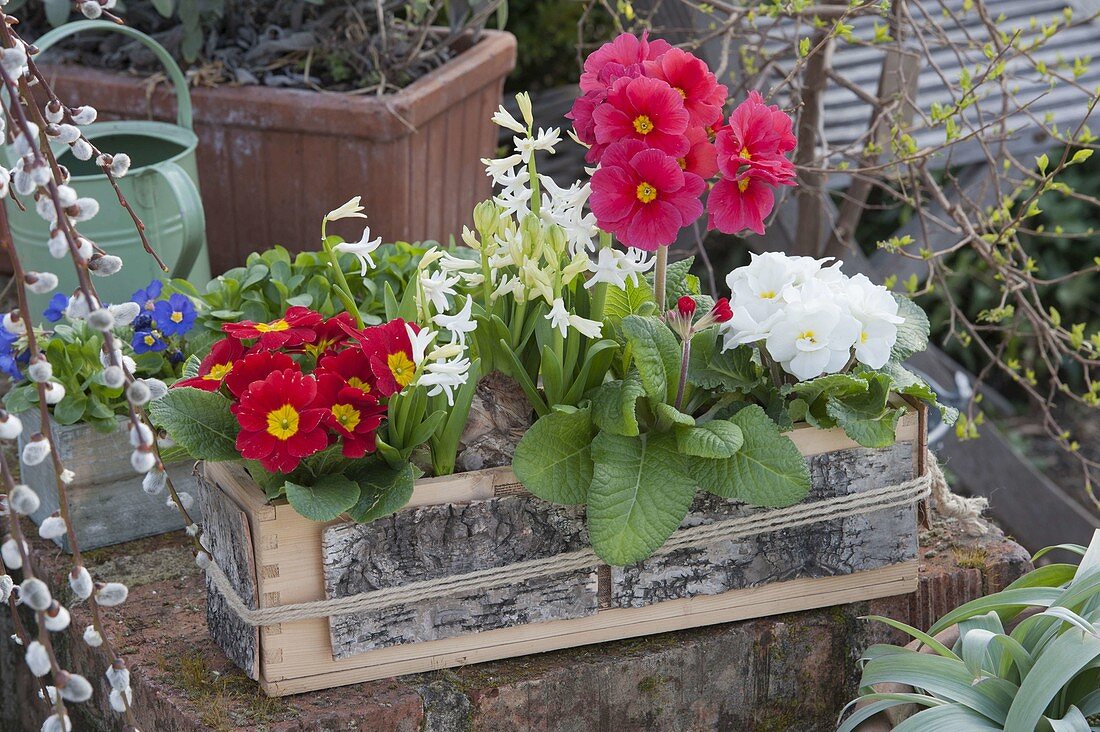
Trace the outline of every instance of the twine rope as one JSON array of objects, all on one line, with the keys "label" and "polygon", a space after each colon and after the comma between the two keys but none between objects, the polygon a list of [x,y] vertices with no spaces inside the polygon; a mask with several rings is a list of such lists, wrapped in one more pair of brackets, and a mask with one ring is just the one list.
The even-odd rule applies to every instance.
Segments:
[{"label": "twine rope", "polygon": [[[230,608],[247,625],[255,627],[312,619],[343,616],[460,594],[509,586],[536,578],[596,567],[603,563],[591,548],[461,574],[408,583],[399,587],[378,589],[349,596],[256,609],[248,607],[221,568],[212,561],[206,567],[207,574]],[[738,540],[766,533],[861,515],[892,507],[906,505],[928,497],[933,491],[948,490],[945,479],[934,457],[929,452],[925,474],[901,483],[869,491],[756,512],[748,515],[677,530],[652,556],[664,556],[683,549],[697,548],[723,540]]]}]

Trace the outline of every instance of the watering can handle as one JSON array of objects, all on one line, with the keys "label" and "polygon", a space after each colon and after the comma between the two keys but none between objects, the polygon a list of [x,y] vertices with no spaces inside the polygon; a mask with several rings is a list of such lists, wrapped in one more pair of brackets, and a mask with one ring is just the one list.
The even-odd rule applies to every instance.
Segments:
[{"label": "watering can handle", "polygon": [[172,161],[167,161],[151,168],[163,178],[175,198],[181,214],[182,237],[183,241],[178,260],[167,276],[171,278],[187,278],[191,273],[198,258],[203,251],[205,242],[205,217],[198,188],[184,169]]},{"label": "watering can handle", "polygon": [[37,39],[34,44],[42,54],[58,42],[68,37],[87,30],[96,30],[117,32],[137,40],[147,47],[163,65],[173,85],[177,101],[177,124],[189,130],[193,129],[191,100],[185,76],[167,50],[151,37],[131,27],[101,20],[84,20],[68,23],[54,29]]}]

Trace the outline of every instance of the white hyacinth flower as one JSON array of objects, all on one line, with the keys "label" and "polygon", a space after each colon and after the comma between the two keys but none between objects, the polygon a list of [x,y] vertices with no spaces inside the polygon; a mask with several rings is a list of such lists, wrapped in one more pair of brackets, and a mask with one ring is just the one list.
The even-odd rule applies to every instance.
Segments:
[{"label": "white hyacinth flower", "polygon": [[419,365],[423,363],[425,359],[427,350],[435,339],[438,333],[422,327],[418,332],[411,323],[406,323],[405,326],[407,336],[410,341],[410,345],[414,364]]},{"label": "white hyacinth flower", "polygon": [[346,218],[368,218],[362,212],[364,209],[360,202],[362,196],[355,196],[344,204],[328,213],[324,218],[329,221],[334,221]]},{"label": "white hyacinth flower", "polygon": [[428,396],[434,396],[442,393],[446,395],[449,405],[454,406],[454,389],[464,385],[467,381],[469,376],[470,360],[466,358],[456,358],[448,361],[431,361],[418,379],[418,384],[429,387]]},{"label": "white hyacinth flower", "polygon": [[475,331],[478,323],[472,318],[472,298],[467,297],[463,307],[457,314],[447,315],[443,313],[439,313],[432,318],[432,322],[436,325],[451,332],[463,346],[466,342],[466,335]]},{"label": "white hyacinth flower", "polygon": [[436,312],[446,312],[449,308],[448,296],[453,296],[457,293],[453,288],[461,279],[456,276],[448,277],[446,272],[441,269],[419,275],[419,282],[427,298]]},{"label": "white hyacinth flower", "polygon": [[515,119],[513,115],[500,105],[492,117],[492,122],[500,126],[523,135],[527,132],[527,128]]},{"label": "white hyacinth flower", "polygon": [[335,251],[352,254],[358,259],[361,269],[361,276],[365,277],[369,268],[374,268],[375,264],[370,255],[382,244],[381,236],[370,240],[370,228],[365,226],[361,239],[357,242],[342,242],[332,247]]}]

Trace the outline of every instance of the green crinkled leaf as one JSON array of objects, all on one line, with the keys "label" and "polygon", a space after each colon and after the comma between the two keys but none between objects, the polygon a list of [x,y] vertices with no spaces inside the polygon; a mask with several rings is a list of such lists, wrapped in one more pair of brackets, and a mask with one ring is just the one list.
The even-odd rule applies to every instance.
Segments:
[{"label": "green crinkled leaf", "polygon": [[594,431],[589,409],[580,409],[573,412],[553,411],[538,419],[525,434],[517,446],[513,460],[513,471],[526,489],[543,500],[561,504],[580,504],[585,503],[593,473],[593,464],[590,450]]},{"label": "green crinkled leaf", "polygon": [[643,283],[635,284],[628,279],[625,288],[609,287],[607,289],[604,313],[604,317],[613,327],[618,327],[622,319],[630,315],[649,316],[656,310],[653,293],[649,286]]},{"label": "green crinkled leaf", "polygon": [[631,315],[623,319],[622,325],[624,334],[632,350],[640,378],[648,396],[655,402],[666,402],[671,400],[672,396],[670,392],[678,384],[681,354],[681,350],[676,338],[665,324],[654,319]]},{"label": "green crinkled leaf", "polygon": [[[694,262],[694,257],[690,257],[668,264],[666,271],[666,302],[665,309],[672,307],[681,296],[698,295],[700,291],[698,278],[690,274],[690,270]],[[654,273],[647,274],[647,280],[652,288],[654,279]]]},{"label": "green crinkled leaf", "polygon": [[695,460],[690,463],[692,475],[701,488],[722,497],[741,500],[759,506],[777,507],[791,505],[802,500],[810,489],[810,476],[806,461],[792,441],[781,433],[779,426],[757,405],[749,405],[733,415],[729,421],[741,431],[744,443],[731,458],[716,460]]},{"label": "green crinkled leaf", "polygon": [[663,430],[668,429],[674,426],[691,427],[695,425],[695,421],[693,417],[680,411],[673,406],[663,403],[652,404],[654,413],[658,419],[658,429]]},{"label": "green crinkled leaf", "polygon": [[864,447],[879,448],[886,447],[894,443],[897,423],[905,409],[889,407],[887,402],[890,394],[890,378],[884,374],[866,374],[868,386],[866,392],[839,396],[829,396],[826,405],[826,411],[846,433],[851,438]]},{"label": "green crinkled leaf", "polygon": [[692,456],[711,459],[723,459],[732,457],[741,447],[744,441],[743,433],[737,425],[725,420],[714,420],[700,426],[676,430],[677,445],[681,453]]},{"label": "green crinkled leaf", "polygon": [[340,474],[330,474],[318,478],[312,486],[300,485],[289,481],[285,482],[285,495],[291,506],[301,515],[312,520],[322,522],[332,521],[357,504],[360,496],[360,488],[355,482]]},{"label": "green crinkled leaf", "polygon": [[695,493],[695,485],[688,473],[685,459],[677,450],[674,438],[668,432],[631,437],[600,433],[592,443],[592,457],[595,465],[588,495],[587,521],[594,551],[605,561],[614,565],[628,565],[645,559],[661,546],[680,524],[690,507]]},{"label": "green crinkled leaf", "polygon": [[591,393],[591,410],[593,421],[600,430],[626,436],[636,436],[640,433],[636,412],[636,401],[645,394],[645,390],[637,376],[632,373],[622,380],[615,380],[602,385]]},{"label": "green crinkled leaf", "polygon": [[395,470],[381,460],[372,460],[366,467],[357,469],[348,476],[360,485],[359,501],[345,512],[354,520],[363,524],[391,514],[407,505],[412,496],[415,480],[414,467],[410,462]]},{"label": "green crinkled leaf", "polygon": [[[176,443],[185,449],[195,459],[218,461],[241,459],[234,443],[240,426],[230,411],[231,401],[220,394],[187,387],[169,389],[167,395],[149,404],[149,412],[154,422],[165,429]],[[97,405],[93,399],[92,409]]]},{"label": "green crinkled leaf", "polygon": [[193,353],[188,356],[183,366],[182,373],[182,379],[194,378],[198,376],[201,363],[201,359],[195,354]]},{"label": "green crinkled leaf", "polygon": [[[752,361],[753,349],[748,346],[740,346],[723,352],[719,349],[716,342],[713,351],[706,363],[696,363],[696,367],[689,375],[691,382],[703,388],[718,389],[729,392],[749,392],[762,382],[762,372],[759,366]],[[693,339],[693,351],[696,345]]]},{"label": "green crinkled leaf", "polygon": [[903,361],[916,353],[921,352],[927,349],[929,340],[930,324],[927,316],[923,309],[907,297],[894,292],[894,297],[899,306],[898,315],[904,318],[904,322],[898,325],[897,334],[897,339],[891,351],[891,360],[897,362]]},{"label": "green crinkled leaf", "polygon": [[958,409],[939,402],[937,394],[927,383],[911,371],[896,363],[889,363],[880,370],[891,378],[891,391],[906,396],[924,401],[938,409],[944,422],[949,425],[954,424],[958,417]]},{"label": "green crinkled leaf", "polygon": [[805,412],[795,401],[791,402],[789,412],[793,422],[804,421],[815,427],[822,429],[829,429],[836,426],[836,421],[827,411],[826,406],[829,398],[833,396],[844,396],[866,392],[868,387],[867,379],[851,374],[830,374],[795,384],[789,390],[798,396],[805,406]]}]

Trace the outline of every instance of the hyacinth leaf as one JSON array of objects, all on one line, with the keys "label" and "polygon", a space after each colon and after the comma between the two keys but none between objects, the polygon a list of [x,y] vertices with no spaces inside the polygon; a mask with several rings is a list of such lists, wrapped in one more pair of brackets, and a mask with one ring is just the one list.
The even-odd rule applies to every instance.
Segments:
[{"label": "hyacinth leaf", "polygon": [[897,293],[893,293],[894,297],[898,304],[898,315],[905,320],[897,326],[897,339],[891,351],[891,360],[897,362],[903,361],[916,353],[926,350],[929,342],[930,324],[927,316],[923,309],[907,297]]},{"label": "hyacinth leaf", "polygon": [[1075,706],[1071,705],[1064,716],[1059,719],[1055,719],[1048,717],[1043,718],[1050,726],[1052,732],[1091,732],[1093,728],[1090,725],[1088,720],[1083,712]]},{"label": "hyacinth leaf", "polygon": [[826,405],[826,411],[846,433],[849,437],[864,447],[877,448],[888,447],[895,442],[897,423],[905,410],[886,406],[890,393],[890,378],[883,374],[867,374],[868,387],[865,392],[843,396],[829,396]]},{"label": "hyacinth leaf", "polygon": [[632,437],[601,433],[592,442],[592,459],[595,465],[588,497],[587,520],[593,548],[604,562],[618,566],[633,564],[649,556],[662,545],[681,523],[691,505],[695,492],[695,485],[685,468],[683,456],[677,450],[674,438],[668,432]]},{"label": "hyacinth leaf", "polygon": [[416,476],[412,463],[406,463],[400,469],[396,470],[379,461],[373,461],[367,470],[360,469],[349,475],[358,483],[359,489],[358,501],[346,511],[351,518],[360,523],[366,523],[391,514],[407,505],[412,496]]},{"label": "hyacinth leaf", "polygon": [[213,461],[224,461],[241,459],[236,447],[236,438],[240,428],[235,418],[230,411],[231,402],[221,394],[188,387],[173,388],[163,397],[149,404],[149,413],[155,424],[166,429],[176,443],[185,449],[192,458]]},{"label": "hyacinth leaf", "polygon": [[624,379],[611,381],[602,385],[592,393],[592,402],[591,407],[593,420],[598,428],[603,431],[624,436],[638,436],[640,431],[636,413],[636,401],[646,393],[637,375],[632,373]]},{"label": "hyacinth leaf", "polygon": [[961,660],[958,655],[945,645],[930,635],[916,628],[905,623],[888,617],[876,615],[871,615],[860,618],[885,624],[909,635],[935,651],[938,655],[956,660]]},{"label": "hyacinth leaf", "polygon": [[610,367],[613,360],[618,353],[618,346],[615,341],[608,339],[603,339],[590,346],[587,351],[580,369],[564,399],[564,403],[574,405],[579,402],[583,395],[601,384]]},{"label": "hyacinth leaf", "polygon": [[1047,587],[1020,587],[1004,589],[1000,592],[973,600],[944,615],[927,632],[933,636],[966,619],[989,612],[996,612],[1003,622],[1007,622],[1029,607],[1048,607],[1057,602],[1063,593],[1063,589]]},{"label": "hyacinth leaf", "polygon": [[810,476],[806,461],[792,441],[781,433],[778,425],[756,404],[739,410],[729,421],[741,431],[744,443],[731,458],[719,460],[697,460],[690,463],[691,474],[701,488],[721,497],[741,500],[759,506],[776,507],[792,505],[806,497],[810,487]]},{"label": "hyacinth leaf", "polygon": [[[964,664],[960,661],[936,655],[910,651],[880,657],[866,663],[860,683],[864,687],[884,683],[899,683],[911,686],[943,699],[961,704],[992,721],[1004,724],[1017,689],[1015,685],[1003,679],[989,677],[976,683]],[[1009,727],[1013,729],[1033,729],[1033,727]]]},{"label": "hyacinth leaf", "polygon": [[1030,730],[1035,728],[1053,699],[1072,679],[1100,658],[1100,638],[1077,628],[1070,628],[1059,636],[1040,654],[1030,672],[1022,681],[1004,721],[1006,729]]},{"label": "hyacinth leaf", "polygon": [[513,460],[513,471],[527,490],[546,501],[562,504],[582,504],[586,501],[593,474],[591,450],[594,428],[588,408],[570,412],[553,411],[537,420],[518,443]]},{"label": "hyacinth leaf", "polygon": [[[865,721],[881,713],[898,706],[915,704],[927,707],[934,707],[943,706],[946,702],[924,694],[908,693],[876,693],[863,695],[858,701],[869,702],[854,712],[837,728],[837,732],[853,732]],[[849,706],[856,703],[852,701]]]},{"label": "hyacinth leaf", "polygon": [[674,389],[678,382],[681,357],[680,348],[673,333],[662,323],[653,319],[632,315],[624,318],[622,323],[623,331],[634,356],[634,360],[647,395],[654,403],[659,403],[671,401],[670,389]]},{"label": "hyacinth leaf", "polygon": [[676,430],[677,446],[683,454],[712,459],[724,459],[732,457],[744,445],[744,434],[737,425],[725,420],[713,420],[697,427]]},{"label": "hyacinth leaf", "polygon": [[946,705],[929,708],[920,712],[894,727],[893,732],[956,732],[1003,732],[1003,728],[982,715],[963,706],[955,705]]},{"label": "hyacinth leaf", "polygon": [[332,521],[356,505],[360,495],[360,488],[355,482],[340,474],[331,474],[319,477],[311,487],[287,481],[285,485],[285,494],[289,503],[299,514],[309,519],[320,522]]}]

